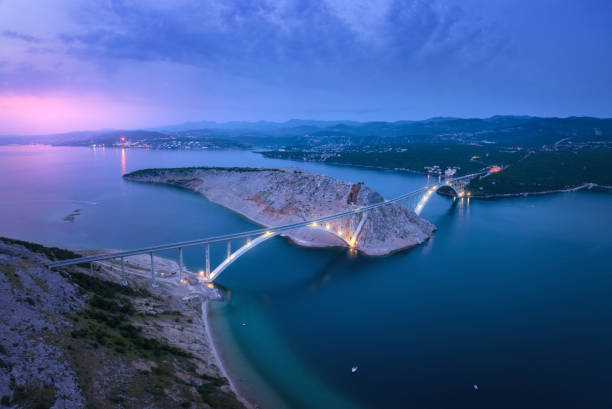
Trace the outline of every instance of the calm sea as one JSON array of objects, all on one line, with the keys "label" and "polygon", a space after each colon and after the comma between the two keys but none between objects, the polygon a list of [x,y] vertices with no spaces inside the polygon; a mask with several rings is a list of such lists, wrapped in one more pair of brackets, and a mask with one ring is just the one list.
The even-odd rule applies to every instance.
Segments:
[{"label": "calm sea", "polygon": [[[229,289],[229,301],[212,305],[210,318],[225,363],[241,388],[264,408],[612,408],[612,193],[577,192],[569,194],[452,204],[449,198],[434,196],[421,215],[439,227],[433,238],[424,245],[384,258],[356,257],[341,249],[308,249],[295,247],[281,238],[270,240],[232,265],[218,280]],[[213,166],[303,167],[353,182],[363,181],[389,198],[426,184],[423,176],[391,172],[266,159],[257,154],[243,151],[189,152],[23,146],[0,148],[0,235],[64,247],[128,249],[249,229],[255,225],[191,192],[169,187],[124,182],[121,174],[146,167]],[[186,250],[186,263],[195,270],[203,266],[203,248]],[[213,261],[223,258],[223,248],[213,248]],[[79,209],[73,223],[63,218]],[[177,257],[173,251],[161,255]]]}]

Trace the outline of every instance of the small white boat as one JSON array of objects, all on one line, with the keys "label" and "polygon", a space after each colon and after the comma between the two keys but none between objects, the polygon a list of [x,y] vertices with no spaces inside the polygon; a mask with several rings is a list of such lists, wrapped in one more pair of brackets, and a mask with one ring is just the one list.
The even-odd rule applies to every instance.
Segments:
[{"label": "small white boat", "polygon": [[473,386],[474,390],[479,390],[479,388],[477,384],[474,384]]},{"label": "small white boat", "polygon": [[247,325],[246,322],[242,322],[241,325],[241,326],[245,327]]},{"label": "small white boat", "polygon": [[356,365],[354,365],[351,370],[352,373],[354,373],[358,370],[358,366]]}]

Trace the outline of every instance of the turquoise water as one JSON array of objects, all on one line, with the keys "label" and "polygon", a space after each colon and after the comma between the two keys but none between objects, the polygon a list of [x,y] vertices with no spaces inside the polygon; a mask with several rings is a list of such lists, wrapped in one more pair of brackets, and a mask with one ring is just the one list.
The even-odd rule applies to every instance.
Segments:
[{"label": "turquoise water", "polygon": [[[300,249],[277,237],[235,262],[218,280],[229,289],[229,301],[211,305],[212,326],[226,365],[246,393],[264,407],[339,408],[413,407],[418,408],[612,407],[612,326],[612,263],[612,193],[580,193],[454,204],[447,198],[434,196],[421,215],[436,224],[439,230],[425,245],[385,258],[356,257],[341,249]],[[74,148],[0,147],[0,235],[73,248],[132,248],[249,229],[254,225],[193,193],[168,187],[123,182],[120,174],[145,167],[194,166],[301,166],[347,180],[363,181],[389,198],[425,184],[423,176],[381,171],[270,160],[249,152],[184,152]],[[186,262],[193,269],[202,268],[203,249],[186,250]],[[73,224],[61,219],[74,209],[82,209]],[[213,249],[216,261],[223,257],[223,248]],[[356,364],[360,369],[352,375],[351,367]]]}]

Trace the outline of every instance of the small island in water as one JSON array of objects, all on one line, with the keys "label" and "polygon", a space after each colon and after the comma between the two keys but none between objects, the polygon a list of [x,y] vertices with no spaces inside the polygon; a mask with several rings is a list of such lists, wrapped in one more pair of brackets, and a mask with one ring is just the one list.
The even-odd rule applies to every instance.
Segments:
[{"label": "small island in water", "polygon": [[[384,201],[381,195],[363,184],[344,181],[301,169],[288,168],[278,169],[198,167],[191,168],[155,169],[140,170],[124,175],[125,180],[173,185],[200,193],[210,201],[232,210],[265,227],[273,227],[315,219],[355,209]],[[296,244],[311,247],[345,246],[350,242],[355,249],[367,255],[382,256],[423,243],[434,233],[435,226],[417,215],[411,210],[399,204],[390,204],[369,211],[361,226],[363,214],[359,213],[328,221],[329,229],[340,233],[347,241],[321,230],[303,228],[287,232],[286,236]]]}]

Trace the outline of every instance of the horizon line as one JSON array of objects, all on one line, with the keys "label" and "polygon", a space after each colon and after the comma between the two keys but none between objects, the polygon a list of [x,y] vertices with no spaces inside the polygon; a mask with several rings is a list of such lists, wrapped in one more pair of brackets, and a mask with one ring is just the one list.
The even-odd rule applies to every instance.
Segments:
[{"label": "horizon line", "polygon": [[[612,119],[612,117],[603,117],[587,115],[553,116],[545,116],[521,114],[497,114],[485,117],[471,116],[473,117],[449,116],[434,116],[421,119],[374,120],[369,120],[365,121],[349,119],[324,119],[302,118],[292,118],[285,120],[268,120],[264,119],[256,120],[231,120],[223,121],[203,119],[201,120],[188,120],[183,122],[163,125],[147,126],[132,128],[112,128],[90,129],[79,129],[50,133],[4,134],[0,134],[0,138],[21,137],[34,137],[53,136],[76,133],[91,133],[104,132],[127,131],[150,131],[163,132],[163,128],[168,128],[200,123],[209,123],[219,125],[224,125],[240,123],[249,124],[259,124],[263,123],[274,124],[285,124],[293,121],[333,123],[343,122],[361,124],[375,123],[422,122],[434,120],[488,120],[499,117],[516,118],[557,119],[586,119],[607,120]],[[193,130],[205,129],[207,128],[193,128]]]}]

